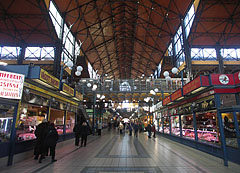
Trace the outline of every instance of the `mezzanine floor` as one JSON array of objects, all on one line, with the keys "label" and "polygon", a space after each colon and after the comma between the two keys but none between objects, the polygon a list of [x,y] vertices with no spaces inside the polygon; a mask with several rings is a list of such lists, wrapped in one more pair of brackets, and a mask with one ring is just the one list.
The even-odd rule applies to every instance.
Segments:
[{"label": "mezzanine floor", "polygon": [[209,172],[214,173],[233,173],[237,172],[240,173],[240,165],[230,163],[229,167],[225,167],[222,160],[210,155],[180,144],[159,136],[155,138],[148,138],[146,133],[141,133],[138,137],[130,136],[126,133],[119,135],[117,131],[113,130],[110,132],[104,130],[101,137],[95,136],[89,136],[87,146],[85,147],[78,148],[74,146],[74,140],[69,140],[64,142],[64,147],[62,144],[58,144],[56,155],[57,162],[51,163],[50,157],[44,159],[41,164],[32,158],[16,163],[12,166],[1,169],[0,172],[9,173],[75,173],[79,172],[88,173],[120,172],[139,173],[158,173],[162,172],[177,173],[190,173],[201,172],[205,173]]}]

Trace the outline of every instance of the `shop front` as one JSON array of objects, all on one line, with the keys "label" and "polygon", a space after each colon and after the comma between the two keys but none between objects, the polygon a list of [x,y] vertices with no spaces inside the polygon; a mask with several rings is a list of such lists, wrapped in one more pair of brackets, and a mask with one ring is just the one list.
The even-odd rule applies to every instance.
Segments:
[{"label": "shop front", "polygon": [[[13,73],[5,71],[0,71],[0,165],[11,165],[13,160],[14,151],[15,145],[16,131],[15,126],[19,108],[19,106],[21,102],[23,87],[25,77],[23,74],[17,73]],[[3,159],[1,158],[6,157]]]},{"label": "shop front", "polygon": [[[2,108],[0,115],[0,121],[1,133],[0,137],[1,153],[0,159],[5,161],[8,156],[8,165],[12,164],[14,155],[33,149],[36,137],[34,133],[37,126],[39,124],[45,119],[55,124],[59,135],[59,142],[74,137],[73,128],[76,121],[81,119],[80,108],[79,104],[82,98],[80,93],[75,97],[76,92],[71,87],[67,86],[59,89],[60,81],[43,70],[38,67],[32,67],[26,66],[25,80],[21,100],[17,101],[12,99],[7,100],[4,98],[0,100],[0,110]],[[13,145],[8,145],[9,141],[15,144]],[[16,71],[17,67],[15,65],[14,70]],[[12,155],[9,155],[10,151],[12,151]],[[12,146],[12,150],[9,146]],[[9,71],[11,71],[10,67]]]},{"label": "shop front", "polygon": [[[178,91],[170,95],[170,99],[166,97],[163,101],[164,109],[161,111],[168,110],[168,116],[163,116],[163,124],[169,124],[169,128],[164,127],[164,135],[169,138],[182,143],[212,154],[223,159],[226,166],[228,164],[228,160],[240,164],[239,156],[240,152],[239,148],[240,144],[239,137],[240,107],[238,99],[239,96],[237,88],[238,88],[237,81],[234,77],[234,75],[214,74],[208,76],[200,76],[189,83],[182,88],[182,94]],[[171,129],[168,136],[168,129]]]}]

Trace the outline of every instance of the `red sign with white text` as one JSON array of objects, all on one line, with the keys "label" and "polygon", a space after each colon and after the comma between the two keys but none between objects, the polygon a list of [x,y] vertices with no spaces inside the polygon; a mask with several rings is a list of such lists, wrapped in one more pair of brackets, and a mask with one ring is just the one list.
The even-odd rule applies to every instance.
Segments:
[{"label": "red sign with white text", "polygon": [[211,81],[212,85],[219,85],[224,86],[235,85],[233,74],[211,74],[210,77],[211,77]]},{"label": "red sign with white text", "polygon": [[171,97],[169,96],[165,98],[165,100],[164,98],[162,102],[164,106],[165,105],[166,105],[171,102],[171,98],[170,100]]},{"label": "red sign with white text", "polygon": [[187,84],[183,87],[183,95],[185,95],[200,87],[201,85],[201,83],[200,76],[196,78],[192,81]]},{"label": "red sign with white text", "polygon": [[172,94],[171,95],[171,101],[174,101],[182,96],[182,93],[181,88],[179,89]]},{"label": "red sign with white text", "polygon": [[24,75],[20,74],[3,71],[0,71],[0,97],[4,98],[15,99],[21,99],[22,95],[24,80]]},{"label": "red sign with white text", "polygon": [[235,74],[234,72],[234,76],[235,84],[240,84],[240,72],[236,72]]}]

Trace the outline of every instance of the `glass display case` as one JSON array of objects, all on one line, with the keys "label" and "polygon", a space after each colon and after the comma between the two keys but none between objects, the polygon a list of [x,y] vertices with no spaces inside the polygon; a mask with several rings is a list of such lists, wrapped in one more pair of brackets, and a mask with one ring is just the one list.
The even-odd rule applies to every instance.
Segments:
[{"label": "glass display case", "polygon": [[36,128],[36,126],[42,122],[42,120],[47,118],[47,107],[35,105],[28,104],[26,103],[22,103],[20,110],[19,119],[17,122],[16,134],[18,142],[19,141],[21,141],[34,139],[36,138],[34,132]]},{"label": "glass display case", "polygon": [[[233,113],[231,112],[227,113],[222,113],[223,124],[225,140],[226,140],[226,145],[231,147],[238,148],[239,148],[237,140],[236,129],[234,124],[234,120]],[[238,124],[239,125],[240,123],[240,113],[238,112],[236,113]]]},{"label": "glass display case", "polygon": [[187,115],[182,115],[181,117],[182,129],[182,133],[183,137],[191,139],[195,139],[194,127],[193,118],[193,114],[189,114]]},{"label": "glass display case", "polygon": [[217,126],[217,118],[216,111],[211,111],[213,112],[196,113],[196,122],[197,128],[198,140],[204,142],[219,143],[219,132]]},{"label": "glass display case", "polygon": [[73,129],[75,125],[75,113],[73,112],[67,112],[66,123],[66,133],[72,133],[73,131]]},{"label": "glass display case", "polygon": [[169,134],[170,132],[169,119],[169,117],[167,116],[162,119],[164,119],[163,124],[164,122],[164,133]]},{"label": "glass display case", "polygon": [[63,110],[59,110],[51,108],[49,121],[54,123],[56,127],[57,131],[59,135],[62,134],[63,134],[64,124],[64,112]]},{"label": "glass display case", "polygon": [[1,142],[5,142],[9,141],[11,133],[13,119],[14,111],[14,106],[6,105],[0,105],[0,144]]},{"label": "glass display case", "polygon": [[174,135],[180,136],[180,131],[179,120],[179,116],[171,116],[171,133]]}]

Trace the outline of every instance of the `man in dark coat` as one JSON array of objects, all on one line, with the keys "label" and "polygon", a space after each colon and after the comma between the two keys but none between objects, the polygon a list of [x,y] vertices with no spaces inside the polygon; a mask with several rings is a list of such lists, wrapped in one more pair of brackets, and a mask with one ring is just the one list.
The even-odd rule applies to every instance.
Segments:
[{"label": "man in dark coat", "polygon": [[56,130],[54,123],[53,124],[52,122],[48,128],[48,132],[45,140],[46,146],[50,148],[50,154],[52,157],[52,162],[53,162],[57,161],[55,159],[55,152],[56,146],[58,139],[59,136]]},{"label": "man in dark coat", "polygon": [[87,136],[90,134],[90,130],[86,122],[83,122],[80,130],[81,136],[81,147],[82,147],[84,143],[84,147],[86,147],[87,140]]},{"label": "man in dark coat", "polygon": [[75,134],[75,146],[79,146],[79,142],[80,134],[81,125],[79,121],[75,126],[74,125],[73,131]]},{"label": "man in dark coat", "polygon": [[36,144],[34,150],[34,155],[35,155],[34,159],[37,160],[39,156],[40,155],[41,155],[40,158],[42,160],[44,158],[46,150],[46,148],[44,143],[46,135],[47,135],[48,123],[46,119],[44,119],[37,127],[35,131],[36,140]]}]

